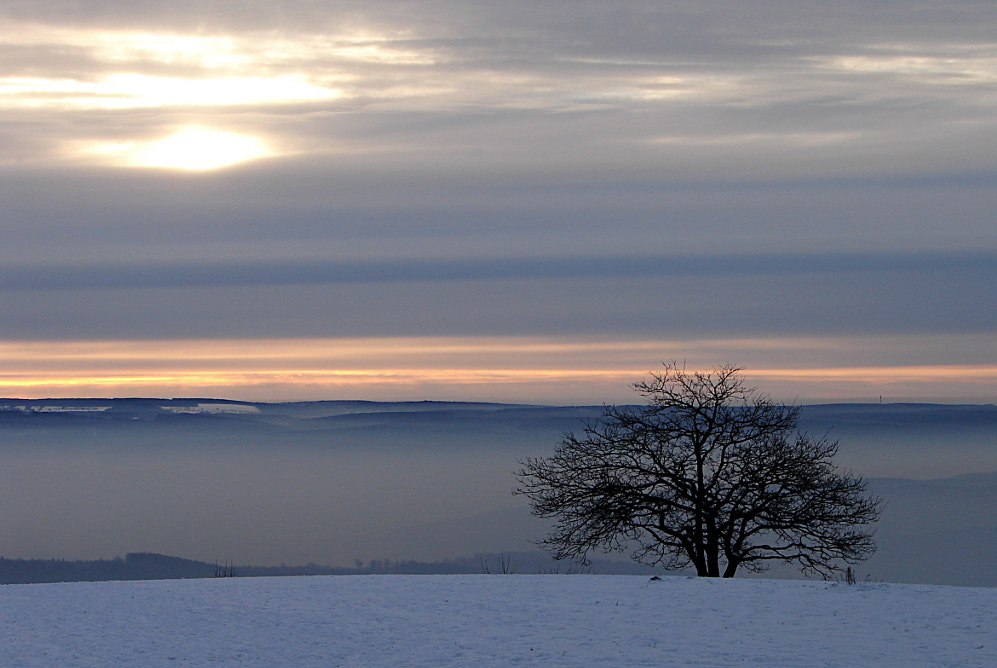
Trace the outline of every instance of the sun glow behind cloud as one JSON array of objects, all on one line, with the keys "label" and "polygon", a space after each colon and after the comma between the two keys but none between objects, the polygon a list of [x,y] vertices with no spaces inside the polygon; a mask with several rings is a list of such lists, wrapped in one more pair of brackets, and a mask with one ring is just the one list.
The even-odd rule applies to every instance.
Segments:
[{"label": "sun glow behind cloud", "polygon": [[[0,72],[0,108],[16,113],[111,114],[148,109],[144,123],[131,116],[122,126],[146,135],[167,132],[180,111],[195,124],[212,126],[186,128],[169,136],[146,141],[106,133],[118,123],[102,123],[85,139],[61,139],[54,135],[49,143],[58,147],[53,158],[125,166],[202,170],[220,168],[273,153],[262,139],[225,126],[232,121],[225,110],[265,109],[285,105],[321,105],[344,96],[339,84],[353,77],[338,67],[310,67],[323,55],[321,45],[286,39],[278,35],[188,35],[142,31],[80,30],[14,23],[0,38],[0,47],[29,48],[53,53],[53,66]],[[360,43],[344,38],[335,50],[341,59],[391,61],[374,41]],[[77,52],[79,65],[60,67],[61,53]],[[41,144],[30,159],[46,159]]]},{"label": "sun glow behind cloud", "polygon": [[199,127],[188,127],[162,139],[148,142],[102,143],[85,149],[86,153],[102,156],[112,163],[127,166],[174,169],[200,171],[216,169],[268,156],[273,153],[263,141],[255,137]]},{"label": "sun glow behind cloud", "polygon": [[357,79],[350,69],[350,64],[430,65],[440,57],[432,52],[397,46],[391,36],[361,33],[286,36],[276,32],[221,35],[158,33],[146,31],[72,29],[13,23],[0,38],[0,45],[60,52],[76,50],[89,61],[91,70],[71,77],[60,67],[33,69],[31,74],[0,75],[0,100],[6,108],[57,110],[116,110],[161,108],[263,106],[329,101],[345,95],[339,84]]},{"label": "sun glow behind cloud", "polygon": [[16,77],[0,78],[0,100],[12,108],[78,110],[115,110],[172,107],[204,107],[215,106],[274,105],[338,98],[341,94],[339,90],[316,85],[296,76],[263,77],[247,76],[206,77],[197,79],[127,73],[108,75],[96,81]]}]

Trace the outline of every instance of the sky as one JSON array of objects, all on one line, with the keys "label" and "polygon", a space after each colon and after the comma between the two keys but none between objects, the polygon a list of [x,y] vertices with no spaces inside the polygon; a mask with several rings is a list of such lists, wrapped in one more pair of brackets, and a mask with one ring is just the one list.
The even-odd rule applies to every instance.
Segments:
[{"label": "sky", "polygon": [[754,385],[777,398],[802,401],[924,401],[994,403],[997,392],[997,39],[997,13],[990,2],[932,0],[640,2],[434,0],[404,2],[0,1],[0,396],[206,396],[269,401],[354,398],[597,403],[633,399],[629,384],[669,359],[697,369],[734,362]]}]

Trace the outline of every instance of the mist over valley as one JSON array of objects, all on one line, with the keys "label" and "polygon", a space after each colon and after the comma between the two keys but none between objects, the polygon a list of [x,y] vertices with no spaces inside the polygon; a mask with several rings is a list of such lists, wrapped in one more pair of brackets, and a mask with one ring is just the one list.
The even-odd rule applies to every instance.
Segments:
[{"label": "mist over valley", "polygon": [[[10,559],[108,559],[130,553],[151,552],[202,561],[268,566],[314,564],[345,568],[377,560],[434,562],[485,553],[520,553],[537,549],[530,541],[544,535],[546,524],[530,516],[527,501],[511,495],[518,459],[549,454],[561,435],[601,416],[602,406],[545,406],[485,403],[332,401],[292,403],[247,403],[210,399],[16,400],[0,400],[0,556]],[[997,586],[997,572],[990,556],[997,547],[997,521],[990,510],[997,505],[997,406],[987,405],[893,404],[830,404],[804,407],[800,428],[841,441],[837,464],[870,479],[870,488],[887,501],[877,532],[879,552],[859,570],[880,580]]]}]

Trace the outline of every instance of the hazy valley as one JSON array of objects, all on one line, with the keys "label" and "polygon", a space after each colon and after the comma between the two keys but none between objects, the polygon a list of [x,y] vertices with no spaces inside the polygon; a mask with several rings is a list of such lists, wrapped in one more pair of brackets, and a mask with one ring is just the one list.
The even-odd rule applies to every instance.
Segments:
[{"label": "hazy valley", "polygon": [[[335,402],[252,404],[206,399],[174,400],[138,399],[60,401],[0,400],[0,507],[4,508],[0,556],[10,559],[108,560],[131,553],[159,553],[202,562],[265,566],[316,564],[347,569],[376,560],[434,562],[464,559],[465,569],[481,568],[474,555],[531,551],[545,524],[530,517],[526,501],[510,494],[519,458],[547,454],[562,433],[600,415],[602,408],[430,402],[395,403]],[[838,464],[870,478],[871,488],[888,502],[878,529],[879,551],[859,572],[884,581],[997,586],[997,520],[991,510],[997,503],[997,407],[914,404],[836,404],[805,407],[802,428],[841,440]],[[537,566],[520,563],[518,572],[536,572]]]}]

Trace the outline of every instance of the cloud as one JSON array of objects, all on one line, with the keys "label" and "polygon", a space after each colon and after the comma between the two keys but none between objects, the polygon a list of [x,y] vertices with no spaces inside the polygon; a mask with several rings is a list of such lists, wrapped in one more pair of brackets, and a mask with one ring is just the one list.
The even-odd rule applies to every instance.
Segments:
[{"label": "cloud", "polygon": [[[15,121],[26,112],[104,109],[113,116],[134,105],[161,109],[142,118],[150,133],[174,123],[176,113],[206,113],[226,122],[276,104],[297,106],[258,117],[266,131],[317,154],[344,156],[360,153],[391,161],[401,154],[447,152],[477,169],[519,161],[562,169],[571,164],[686,164],[686,171],[757,173],[762,163],[770,173],[820,172],[924,171],[941,158],[967,160],[963,149],[995,131],[988,105],[997,70],[994,43],[979,37],[978,15],[961,4],[959,12],[923,12],[929,24],[856,7],[830,14],[818,4],[803,4],[788,10],[779,3],[752,3],[750,10],[718,3],[680,10],[636,3],[616,12],[595,3],[523,3],[516,12],[479,3],[369,4],[360,12],[332,5],[290,3],[235,21],[227,4],[169,13],[139,5],[135,11],[114,13],[115,3],[76,25],[46,4],[32,17],[22,4],[6,7],[20,22],[0,43],[6,51],[0,82],[6,118]],[[71,125],[36,126],[56,141],[65,133],[101,133],[93,115],[77,113]],[[958,41],[937,39],[938,27],[959,32]],[[313,123],[314,115],[329,115],[332,123]],[[867,35],[867,20],[883,30]]]},{"label": "cloud", "polygon": [[821,253],[793,254],[720,255],[555,256],[506,258],[442,258],[353,261],[279,261],[273,260],[239,261],[155,262],[67,266],[0,268],[0,290],[210,287],[476,281],[498,281],[514,279],[693,278],[739,279],[758,276],[798,278],[835,275],[964,272],[968,274],[997,271],[997,254],[979,251],[975,252],[949,252],[837,254]]},{"label": "cloud", "polygon": [[[997,84],[997,23],[989,3],[733,2],[670,3],[423,1],[417,2],[186,2],[1,2],[6,29],[0,40],[0,198],[4,203],[0,269],[1,338],[82,338],[508,335],[731,336],[961,334],[997,331],[988,303],[993,303],[995,182],[993,93]],[[152,169],[139,156],[187,128],[236,139],[266,160],[237,161],[201,141],[181,145]],[[218,168],[191,173],[193,163]]]},{"label": "cloud", "polygon": [[416,336],[560,336],[576,334],[632,337],[764,337],[923,333],[977,333],[997,331],[993,310],[980,307],[997,299],[991,278],[997,261],[991,253],[841,256],[817,255],[607,257],[401,260],[374,262],[219,262],[5,269],[0,304],[7,316],[0,330],[2,339],[210,338]]}]

